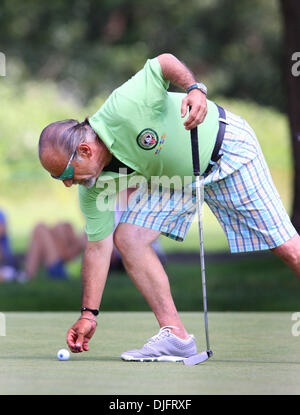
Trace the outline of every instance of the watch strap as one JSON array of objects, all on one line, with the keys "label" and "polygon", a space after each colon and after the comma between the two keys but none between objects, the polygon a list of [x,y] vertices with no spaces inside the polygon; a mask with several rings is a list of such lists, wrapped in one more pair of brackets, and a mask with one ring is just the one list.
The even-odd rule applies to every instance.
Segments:
[{"label": "watch strap", "polygon": [[194,89],[198,89],[202,91],[206,96],[207,94],[207,87],[202,83],[196,83],[187,88],[187,91],[186,89],[187,94]]},{"label": "watch strap", "polygon": [[93,315],[97,316],[99,314],[99,310],[97,309],[92,309],[85,307],[81,307],[81,312],[86,311],[88,311],[92,313]]}]

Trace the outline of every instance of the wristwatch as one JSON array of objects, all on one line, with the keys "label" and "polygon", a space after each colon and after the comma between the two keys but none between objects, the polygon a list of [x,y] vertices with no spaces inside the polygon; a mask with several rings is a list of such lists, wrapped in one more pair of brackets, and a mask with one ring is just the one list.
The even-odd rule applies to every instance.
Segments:
[{"label": "wristwatch", "polygon": [[206,96],[207,94],[207,87],[202,83],[196,83],[187,88],[187,91],[186,89],[187,95],[191,90],[195,89],[198,89],[202,91]]},{"label": "wristwatch", "polygon": [[81,312],[85,311],[89,311],[90,312],[94,315],[97,316],[99,314],[99,310],[95,309],[91,309],[86,307],[82,307],[81,310]]}]

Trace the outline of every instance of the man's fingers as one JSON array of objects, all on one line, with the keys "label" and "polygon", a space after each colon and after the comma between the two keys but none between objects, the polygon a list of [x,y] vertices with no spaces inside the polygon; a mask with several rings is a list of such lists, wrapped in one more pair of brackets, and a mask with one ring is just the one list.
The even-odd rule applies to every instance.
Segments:
[{"label": "man's fingers", "polygon": [[190,129],[194,128],[198,125],[203,122],[207,113],[207,108],[203,106],[200,106],[196,108],[192,108],[188,118],[187,119],[184,123],[184,125],[186,129]]},{"label": "man's fingers", "polygon": [[78,335],[75,345],[75,349],[77,349],[77,351],[81,352],[83,351],[83,347],[82,347],[84,340],[84,334],[81,332],[79,332]]},{"label": "man's fingers", "polygon": [[196,107],[192,107],[192,108],[187,119],[184,123],[184,126],[188,129],[194,128],[197,124],[198,121],[199,123],[199,107],[195,108]]},{"label": "man's fingers", "polygon": [[72,352],[75,347],[75,343],[77,336],[74,330],[72,328],[68,330],[67,337],[67,344]]},{"label": "man's fingers", "polygon": [[186,116],[187,110],[188,105],[187,104],[186,100],[184,100],[182,101],[181,110],[181,117],[184,118]]},{"label": "man's fingers", "polygon": [[80,319],[68,330],[67,337],[67,343],[72,353],[77,353],[89,350],[88,343],[95,331],[97,325],[96,321],[87,321],[90,319]]},{"label": "man's fingers", "polygon": [[83,346],[82,346],[84,351],[89,351],[88,342],[88,340],[86,340],[83,342]]},{"label": "man's fingers", "polygon": [[202,123],[204,120],[207,114],[207,106],[206,106],[202,108],[202,112],[200,114],[200,122],[198,123]]},{"label": "man's fingers", "polygon": [[189,115],[184,124],[185,128],[188,130],[192,129],[203,122],[206,116],[207,112],[207,108],[206,97],[201,91],[197,90],[192,90],[182,101],[181,111],[185,110],[184,116],[186,115],[188,106],[190,109]]},{"label": "man's fingers", "polygon": [[68,330],[67,337],[67,343],[71,351],[71,352],[76,353],[82,351],[83,351],[82,346],[83,338],[83,334],[79,334],[72,328]]}]

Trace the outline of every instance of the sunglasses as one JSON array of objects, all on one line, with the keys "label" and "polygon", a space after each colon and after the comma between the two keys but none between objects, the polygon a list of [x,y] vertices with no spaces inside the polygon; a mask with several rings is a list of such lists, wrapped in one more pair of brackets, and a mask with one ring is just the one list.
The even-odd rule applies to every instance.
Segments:
[{"label": "sunglasses", "polygon": [[74,166],[72,166],[70,165],[74,158],[76,153],[76,148],[75,150],[72,154],[68,162],[66,167],[60,176],[57,176],[51,175],[52,178],[59,180],[65,180],[72,179],[74,175]]}]

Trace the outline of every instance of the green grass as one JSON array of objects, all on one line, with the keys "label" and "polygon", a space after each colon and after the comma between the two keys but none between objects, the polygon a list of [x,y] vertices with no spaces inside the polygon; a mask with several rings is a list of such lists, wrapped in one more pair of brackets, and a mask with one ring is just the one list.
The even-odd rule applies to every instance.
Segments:
[{"label": "green grass", "polygon": [[[243,257],[231,255],[230,259],[216,260],[208,255],[206,259],[206,269],[207,289],[209,310],[214,311],[294,311],[299,309],[300,286],[299,281],[289,269],[277,258],[269,253],[259,255],[249,254]],[[61,281],[49,280],[42,271],[37,278],[25,284],[9,283],[1,285],[0,296],[1,311],[72,311],[79,310],[81,303],[80,260],[69,268],[72,273],[70,281]],[[201,279],[199,262],[196,257],[196,261],[189,261],[183,262],[171,261],[167,263],[166,270],[170,281],[172,293],[178,309],[184,311],[197,311],[202,309]],[[128,276],[123,272],[113,272],[109,274],[104,293],[101,308],[105,311],[149,311],[149,307]]]},{"label": "green grass", "polygon": [[[90,344],[90,352],[72,355],[68,362],[57,362],[56,355],[59,348],[66,347],[65,339],[67,330],[78,317],[78,313],[6,313],[6,337],[0,337],[1,350],[0,355],[1,372],[0,381],[0,395],[7,395],[125,395],[255,395],[288,395],[299,394],[299,374],[300,370],[299,339],[292,336],[291,328],[293,323],[290,313],[209,313],[210,340],[214,355],[209,361],[197,366],[186,366],[181,363],[141,363],[123,362],[119,357],[122,352],[129,349],[142,346],[147,339],[159,330],[152,313],[115,313],[103,312],[99,318],[99,326]],[[188,331],[196,335],[198,351],[205,350],[203,318],[201,313],[182,313],[181,317]]]}]

